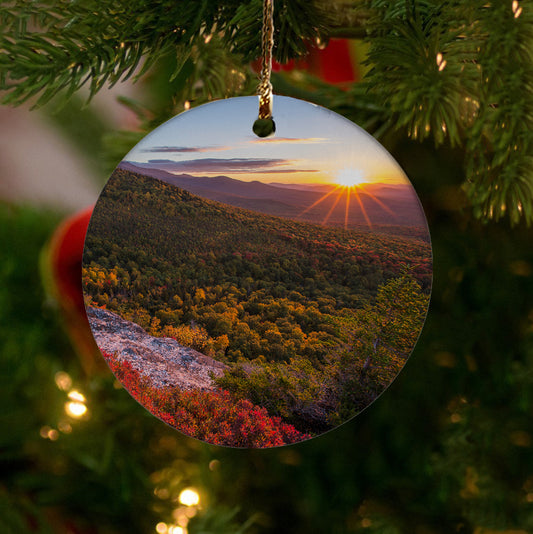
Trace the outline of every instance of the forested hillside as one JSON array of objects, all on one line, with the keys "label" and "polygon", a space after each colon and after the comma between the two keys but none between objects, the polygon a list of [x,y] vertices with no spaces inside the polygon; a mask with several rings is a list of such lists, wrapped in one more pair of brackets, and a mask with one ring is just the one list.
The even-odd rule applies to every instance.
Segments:
[{"label": "forested hillside", "polygon": [[323,184],[294,184],[266,183],[256,180],[250,182],[224,176],[194,176],[187,174],[174,174],[158,168],[166,163],[164,161],[142,164],[125,161],[120,163],[119,169],[155,178],[185,190],[202,198],[218,201],[231,206],[243,208],[265,214],[288,218],[298,221],[316,223],[357,230],[396,234],[421,238],[429,241],[429,237],[424,214],[415,191],[409,182],[392,184],[382,183],[369,183],[356,189],[343,187],[333,183]]},{"label": "forested hillside", "polygon": [[[386,364],[359,402],[359,410],[378,394],[403,365],[421,329],[431,282],[431,252],[427,242],[316,225],[261,214],[203,199],[167,183],[118,168],[103,191],[90,224],[84,256],[83,281],[87,304],[111,310],[147,329],[152,335],[164,335],[231,365],[239,362],[221,383],[238,396],[250,398],[276,415],[282,415],[297,426],[303,416],[308,422],[298,427],[305,431],[321,430],[333,424],[332,412],[339,414],[340,392],[324,389],[325,369],[332,384],[342,382],[341,376],[355,380],[352,370],[364,371],[365,381],[378,361]],[[402,303],[390,301],[395,307],[407,305],[413,296],[414,330],[397,346],[382,344],[379,350],[389,352],[392,359],[377,351],[373,360],[355,348],[362,338],[354,339],[355,330],[377,305],[376,295],[400,280],[410,291]],[[292,390],[296,404],[276,392]],[[321,396],[324,405],[317,411],[308,407]],[[340,361],[351,352],[350,362],[358,358],[359,367]],[[392,362],[392,370],[383,371]]]}]

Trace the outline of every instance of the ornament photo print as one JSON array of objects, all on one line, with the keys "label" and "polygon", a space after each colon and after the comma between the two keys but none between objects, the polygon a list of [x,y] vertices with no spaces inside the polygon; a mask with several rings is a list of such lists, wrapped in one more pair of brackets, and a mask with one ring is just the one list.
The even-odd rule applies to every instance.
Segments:
[{"label": "ornament photo print", "polygon": [[422,328],[428,307],[432,276],[432,254],[427,222],[415,191],[398,164],[379,143],[352,122],[324,108],[292,98],[274,96],[275,137],[259,138],[251,130],[257,115],[257,97],[241,97],[213,102],[177,115],[144,138],[116,168],[100,196],[89,225],[83,259],[83,287],[87,314],[96,343],[119,382],[151,413],[183,433],[212,444],[250,448],[273,447],[302,441],[325,433],[360,413],[386,389],[407,361]]}]

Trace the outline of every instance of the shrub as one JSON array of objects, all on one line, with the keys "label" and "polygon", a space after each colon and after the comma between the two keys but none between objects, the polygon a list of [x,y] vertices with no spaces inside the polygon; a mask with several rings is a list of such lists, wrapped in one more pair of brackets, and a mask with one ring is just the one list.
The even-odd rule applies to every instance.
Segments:
[{"label": "shrub", "polygon": [[254,405],[248,399],[237,399],[227,391],[220,390],[210,391],[193,390],[187,391],[176,387],[168,388],[157,388],[151,385],[148,380],[127,361],[121,361],[113,355],[103,353],[115,375],[134,398],[153,414],[171,426],[192,437],[214,444],[235,447],[261,448],[279,446],[309,439],[310,435],[299,432],[291,425],[284,423],[280,417],[270,417],[265,408]]}]

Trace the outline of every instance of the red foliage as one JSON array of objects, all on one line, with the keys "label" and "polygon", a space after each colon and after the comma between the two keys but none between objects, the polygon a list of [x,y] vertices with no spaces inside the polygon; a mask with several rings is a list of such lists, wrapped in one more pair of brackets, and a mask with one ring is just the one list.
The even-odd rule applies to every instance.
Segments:
[{"label": "red foliage", "polygon": [[126,361],[120,361],[112,355],[103,353],[115,375],[134,398],[153,414],[171,426],[190,436],[212,444],[234,447],[257,448],[274,447],[309,439],[311,435],[300,433],[291,425],[285,423],[278,417],[270,417],[265,408],[254,405],[246,399],[236,400],[228,391],[206,391],[194,390],[188,391],[177,388],[156,388]]}]

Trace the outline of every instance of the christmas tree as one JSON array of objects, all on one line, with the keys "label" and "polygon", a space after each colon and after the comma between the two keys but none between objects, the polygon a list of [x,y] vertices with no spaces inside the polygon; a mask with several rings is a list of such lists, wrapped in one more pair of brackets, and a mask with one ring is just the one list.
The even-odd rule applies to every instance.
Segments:
[{"label": "christmas tree", "polygon": [[[102,365],[87,333],[76,319],[76,286],[61,286],[79,265],[63,270],[68,253],[60,243],[83,243],[83,237],[57,233],[60,214],[3,202],[0,214],[1,466],[1,532],[190,533],[226,532],[525,533],[533,530],[532,376],[533,352],[533,254],[529,225],[533,219],[532,104],[533,5],[525,1],[393,1],[311,2],[279,0],[275,7],[275,57],[281,67],[272,78],[274,92],[313,101],[340,113],[374,134],[399,161],[417,190],[426,212],[434,248],[434,287],[427,323],[410,361],[393,385],[360,416],[327,434],[299,445],[269,450],[236,450],[209,446],[176,433],[137,404]],[[0,86],[5,106],[28,102],[43,109],[71,138],[92,155],[103,179],[142,135],[181,110],[214,99],[254,93],[258,78],[250,64],[260,55],[261,1],[88,2],[20,1],[0,5]],[[88,106],[80,110],[82,86],[91,96],[130,77],[137,78],[145,97],[140,101],[121,99],[140,119],[138,131],[116,131]],[[358,62],[346,77],[357,81],[337,82],[328,75],[327,50],[347,38]],[[75,132],[76,120],[87,126]],[[57,308],[70,312],[63,320]]]}]

